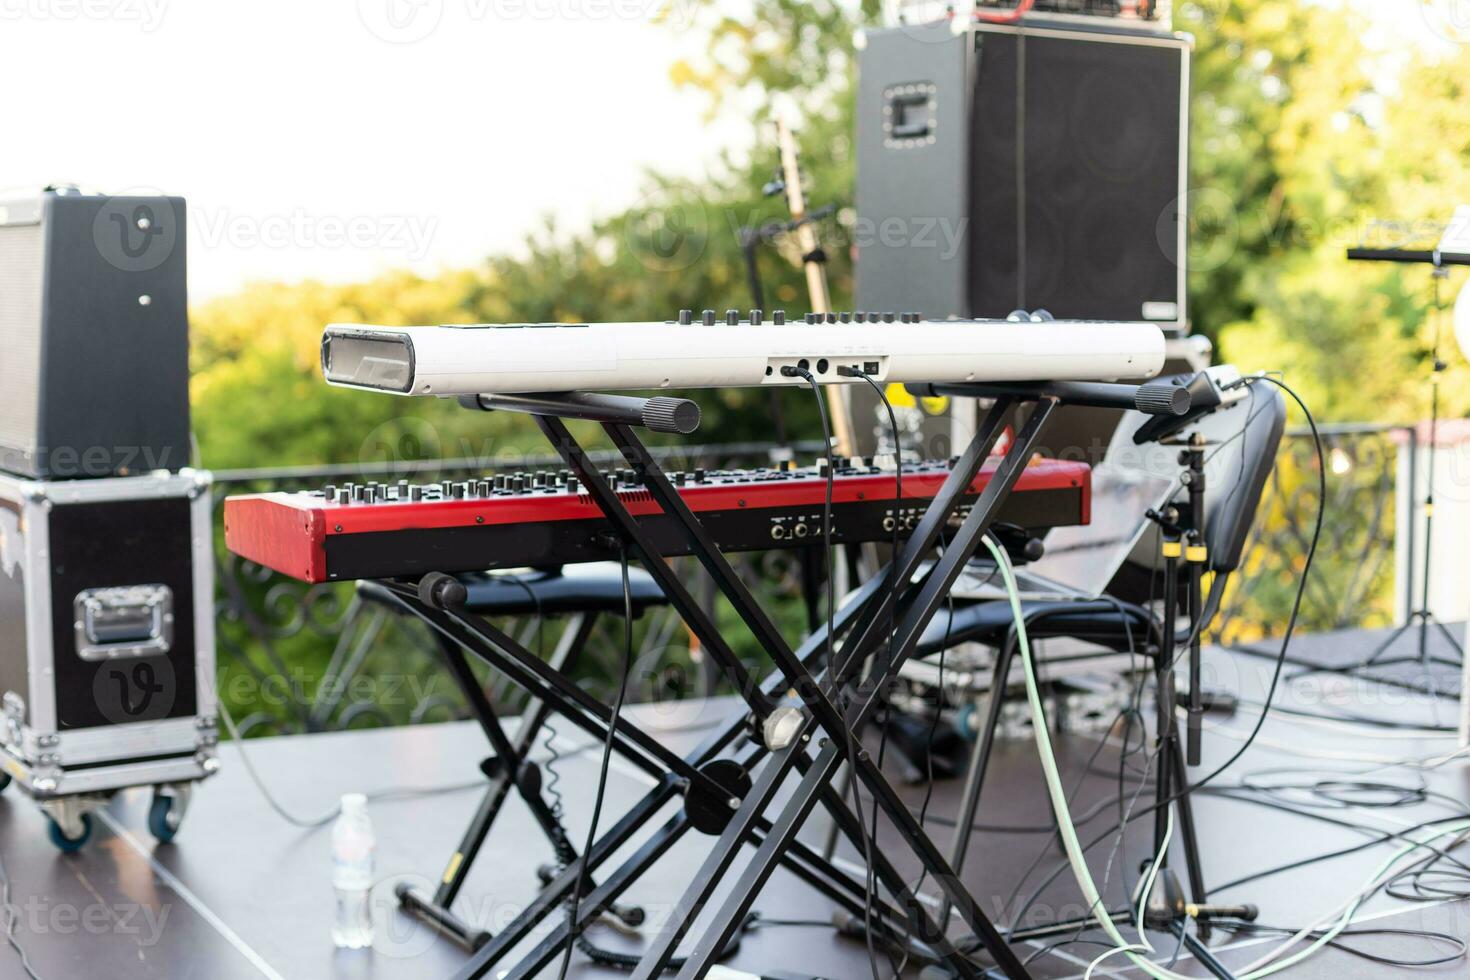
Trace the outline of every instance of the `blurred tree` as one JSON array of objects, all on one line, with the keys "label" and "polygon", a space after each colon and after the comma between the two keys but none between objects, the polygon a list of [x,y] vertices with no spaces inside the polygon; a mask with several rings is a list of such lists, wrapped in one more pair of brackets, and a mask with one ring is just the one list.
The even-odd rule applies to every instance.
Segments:
[{"label": "blurred tree", "polygon": [[[749,307],[740,230],[785,218],[784,201],[761,194],[778,165],[770,123],[774,104],[784,101],[797,121],[810,205],[838,204],[841,216],[821,226],[835,304],[848,305],[852,292],[854,31],[879,23],[878,0],[750,0],[736,12],[714,0],[678,0],[681,21],[703,44],[671,70],[671,82],[706,94],[709,112],[750,120],[755,134],[746,150],[729,153],[696,182],[650,175],[641,201],[586,230],[566,230],[549,221],[529,237],[522,252],[428,279],[400,272],[352,286],[261,284],[194,310],[194,403],[202,463],[213,468],[446,457],[494,457],[546,448],[524,420],[466,413],[447,402],[390,398],[329,388],[320,382],[317,354],[321,325],[332,321],[394,323],[667,319],[681,309]],[[1349,265],[1342,250],[1363,238],[1387,245],[1435,235],[1429,229],[1470,196],[1470,50],[1396,52],[1392,63],[1364,47],[1365,23],[1339,0],[1181,0],[1174,26],[1195,35],[1191,194],[1190,312],[1197,329],[1217,339],[1223,356],[1249,369],[1280,368],[1322,419],[1412,420],[1427,413],[1427,271]],[[701,392],[705,441],[771,438],[768,392]],[[790,242],[760,254],[768,306],[804,312],[807,292]],[[1447,342],[1446,412],[1470,413],[1470,366]],[[818,432],[810,394],[792,389],[778,396],[793,437]],[[1444,295],[1450,301],[1464,276],[1455,275]]]}]

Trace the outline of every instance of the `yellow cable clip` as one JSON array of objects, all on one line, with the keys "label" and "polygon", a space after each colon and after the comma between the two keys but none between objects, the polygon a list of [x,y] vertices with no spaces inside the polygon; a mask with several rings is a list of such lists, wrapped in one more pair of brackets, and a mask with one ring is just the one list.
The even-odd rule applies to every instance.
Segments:
[{"label": "yellow cable clip", "polygon": [[1204,545],[1190,545],[1185,552],[1185,557],[1187,561],[1194,563],[1205,563],[1208,559],[1208,548]]},{"label": "yellow cable clip", "polygon": [[1162,541],[1161,552],[1163,557],[1168,559],[1181,557],[1183,550],[1182,545],[1179,541],[1167,540]]}]

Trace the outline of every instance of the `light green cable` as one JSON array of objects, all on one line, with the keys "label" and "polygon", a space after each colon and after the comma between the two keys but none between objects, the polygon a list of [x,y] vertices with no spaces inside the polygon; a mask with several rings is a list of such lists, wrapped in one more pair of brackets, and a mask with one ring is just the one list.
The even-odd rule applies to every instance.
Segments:
[{"label": "light green cable", "polygon": [[1171,845],[1174,831],[1174,816],[1171,808],[1167,810],[1166,829],[1158,852],[1150,866],[1147,874],[1139,889],[1135,923],[1139,937],[1139,944],[1145,952],[1152,953],[1156,951],[1148,939],[1144,928],[1146,903],[1151,893],[1159,871],[1163,864]]},{"label": "light green cable", "polygon": [[[1038,751],[1048,792],[1075,880],[1101,928],[1117,946],[1116,953],[1124,955],[1140,969],[1159,980],[1197,980],[1164,968],[1133,951],[1137,948],[1125,939],[1109,915],[1086,863],[1084,851],[1077,836],[1047,728],[1017,584],[1008,554],[988,534],[983,540],[1002,575],[1014,619]],[[1260,969],[1255,968],[1276,958],[1320,926],[1328,917],[1298,932],[1275,950],[1249,966],[1239,980],[1259,980],[1297,963],[1324,947],[1351,924],[1358,908],[1377,887],[1378,880],[1404,856],[1443,837],[1470,830],[1470,820],[1441,830],[1424,839],[1409,842],[1379,866],[1361,891],[1349,899],[1337,924],[1306,948],[1282,961]]]}]

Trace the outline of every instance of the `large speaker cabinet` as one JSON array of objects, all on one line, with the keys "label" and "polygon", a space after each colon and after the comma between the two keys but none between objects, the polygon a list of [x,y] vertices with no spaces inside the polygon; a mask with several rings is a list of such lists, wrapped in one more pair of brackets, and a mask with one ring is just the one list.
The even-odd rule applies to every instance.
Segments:
[{"label": "large speaker cabinet", "polygon": [[1095,25],[1032,16],[1021,26],[976,23],[957,33],[948,23],[890,28],[866,33],[860,54],[857,116],[858,308],[919,310],[930,316],[1003,317],[1013,311],[1045,309],[1058,318],[1151,321],[1181,333],[1186,327],[1184,233],[1180,212],[1187,179],[1190,40],[1140,23],[1099,19]]},{"label": "large speaker cabinet", "polygon": [[49,190],[34,197],[0,202],[0,470],[40,479],[95,478],[185,468],[190,463],[185,202],[182,198],[155,196],[102,196]]}]

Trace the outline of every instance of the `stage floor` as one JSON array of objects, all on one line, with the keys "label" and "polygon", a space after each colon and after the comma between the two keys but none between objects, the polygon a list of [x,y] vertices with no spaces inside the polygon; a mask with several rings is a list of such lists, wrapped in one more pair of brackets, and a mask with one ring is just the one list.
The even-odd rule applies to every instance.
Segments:
[{"label": "stage floor", "polygon": [[[378,835],[377,941],[371,951],[334,951],[329,935],[333,912],[328,831],[296,829],[272,811],[241,765],[237,748],[222,747],[223,771],[199,790],[175,844],[157,847],[145,830],[148,794],[134,791],[115,798],[85,851],[63,857],[48,843],[41,813],[13,788],[0,799],[0,852],[9,875],[16,937],[39,977],[194,980],[449,977],[465,962],[462,951],[396,912],[392,884],[405,878],[428,888],[442,869],[479,797],[474,790],[374,800],[369,807]],[[451,724],[250,741],[249,753],[276,797],[300,816],[320,816],[345,792],[388,793],[474,782],[486,747],[473,725]],[[1021,893],[1028,893],[1063,862],[1050,827],[1034,744],[1027,741],[999,745],[964,876],[989,914],[1006,921],[1017,905],[1010,895],[1035,860]],[[1207,882],[1215,886],[1262,869],[1365,842],[1361,831],[1219,795],[1196,800]],[[1298,780],[1326,771],[1362,772],[1374,767],[1351,757],[1426,758],[1455,750],[1453,733],[1429,739],[1282,717],[1269,719],[1256,746],[1218,784],[1227,788],[1248,774]],[[514,801],[504,811],[456,907],[461,915],[495,930],[535,895],[534,867],[552,856],[524,808]],[[1381,845],[1218,892],[1219,901],[1258,903],[1263,924],[1299,927],[1335,909],[1393,852]],[[1454,728],[1458,703],[1393,686],[1330,675],[1290,679],[1300,668],[1288,667],[1277,702],[1289,707]],[[865,946],[821,926],[769,926],[750,932],[728,965],[758,974],[764,969],[842,980],[872,976]],[[1246,698],[1235,718],[1210,718],[1200,776],[1234,752],[1250,729],[1273,664],[1261,656],[1211,652],[1209,685]],[[1096,742],[1069,736],[1057,747],[1068,786],[1080,780],[1072,812],[1094,815],[1081,830],[1084,841],[1100,835],[1117,820],[1117,746],[1105,745],[1088,771]],[[601,748],[563,724],[560,786],[575,841],[585,834]],[[1407,903],[1378,895],[1363,908],[1372,926],[1435,930],[1470,938],[1470,902]],[[657,921],[677,898],[709,840],[690,836],[627,895]],[[1122,903],[1150,849],[1150,821],[1141,820],[1114,855],[1110,838],[1089,854],[1111,903]],[[685,748],[731,707],[728,701],[636,709],[643,722],[662,727],[669,745]],[[782,871],[755,906],[768,919],[827,920],[833,906]],[[1106,946],[1079,942],[1050,950],[1040,941],[1019,946],[1039,978],[1079,977]],[[1393,977],[1405,971],[1328,949],[1279,975],[1304,978]],[[1470,801],[1470,774],[1452,763],[1429,772],[1391,767],[1372,778]],[[1380,634],[1352,633],[1303,638],[1295,652],[1316,662],[1345,663],[1374,649]],[[1082,912],[1078,890],[1063,869],[1022,921],[1038,925]],[[1403,808],[1345,814],[1389,829],[1446,816],[1448,807],[1432,800]],[[614,765],[603,826],[646,791],[646,778],[626,766]],[[1429,959],[1446,951],[1421,939],[1369,934],[1352,941],[1374,953]],[[938,783],[929,812],[935,837],[947,849],[961,785]],[[1216,938],[1221,958],[1234,968],[1250,963],[1280,940]],[[894,831],[884,827],[879,845],[907,874],[915,867]],[[1464,977],[1470,960],[1414,970],[1423,977]],[[15,950],[0,947],[0,978],[25,976]],[[600,927],[592,935],[603,945],[632,950],[638,943]],[[1098,969],[1096,976],[1140,976],[1117,957]],[[572,977],[618,977],[576,958]],[[1458,679],[1441,671],[1432,678],[1442,689],[1458,690]],[[1199,965],[1181,955],[1174,969],[1198,976]],[[820,842],[826,823],[817,819],[804,834]],[[905,787],[904,795],[918,807],[924,787]],[[1174,940],[1156,935],[1153,942],[1167,957]],[[1317,810],[1318,816],[1337,819],[1341,810]]]}]

